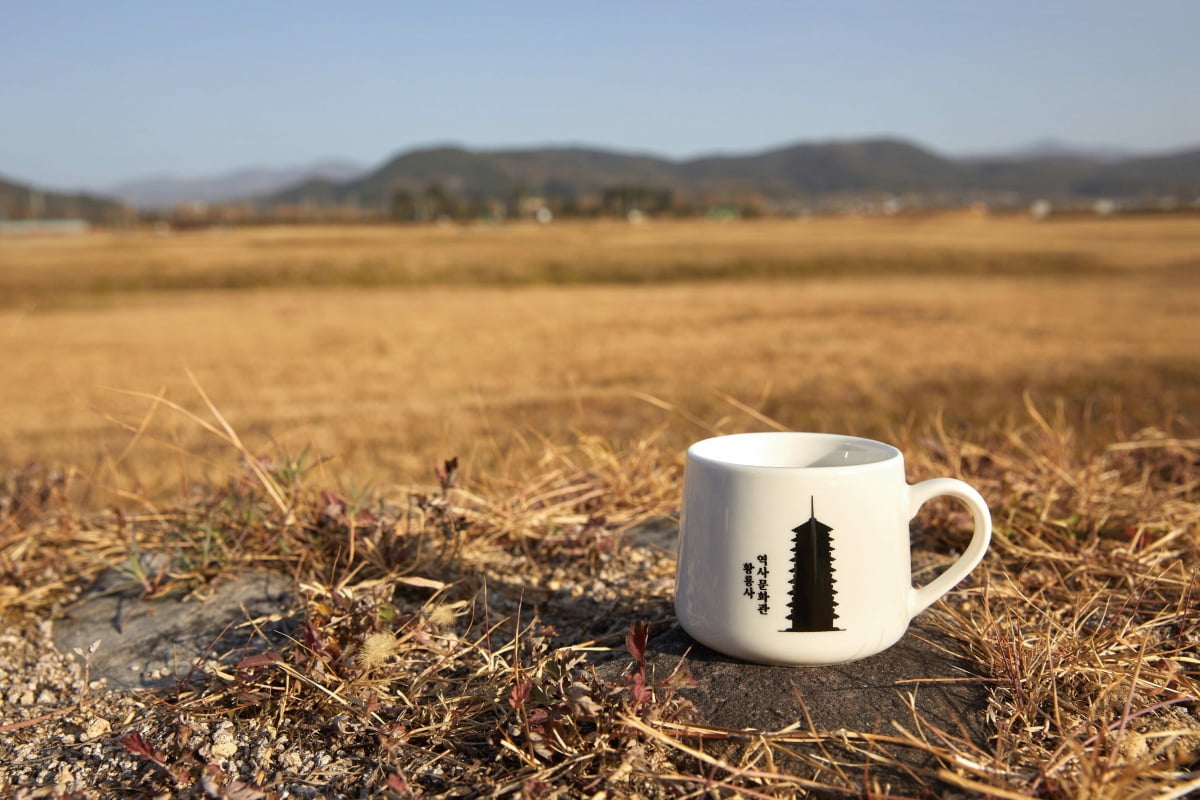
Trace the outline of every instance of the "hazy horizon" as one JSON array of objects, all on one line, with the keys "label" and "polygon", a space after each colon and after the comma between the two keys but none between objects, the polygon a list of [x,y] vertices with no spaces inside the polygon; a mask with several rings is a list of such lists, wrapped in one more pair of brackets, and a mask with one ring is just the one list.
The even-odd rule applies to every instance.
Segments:
[{"label": "hazy horizon", "polygon": [[797,139],[781,141],[750,149],[740,150],[721,147],[680,155],[673,155],[636,147],[613,147],[600,142],[578,141],[555,141],[485,145],[477,145],[449,138],[440,141],[416,142],[388,153],[373,161],[366,162],[333,154],[320,155],[299,163],[239,163],[215,172],[195,173],[164,172],[136,176],[118,181],[115,185],[144,180],[202,180],[256,170],[283,170],[314,167],[325,165],[353,166],[362,170],[372,170],[403,153],[448,147],[484,152],[574,148],[654,157],[674,161],[682,161],[715,156],[741,156],[803,144],[823,144],[836,141],[861,141],[869,139],[893,139],[904,140],[948,158],[957,159],[1015,156],[1042,149],[1061,148],[1074,152],[1121,158],[1158,155],[1200,147],[1200,135],[1195,140],[1164,148],[1141,150],[1111,142],[1074,142],[1050,136],[1034,137],[1010,145],[985,151],[957,152],[944,152],[912,138],[882,132],[877,134],[854,137],[835,137],[808,140]]},{"label": "hazy horizon", "polygon": [[[565,148],[578,148],[654,157],[677,161],[716,156],[742,156],[800,144],[821,144],[834,141],[861,141],[867,139],[903,139],[950,159],[965,159],[1030,155],[1041,149],[1062,148],[1074,153],[1117,159],[1159,155],[1199,148],[1200,141],[1152,150],[1138,150],[1111,143],[1070,142],[1052,137],[1041,137],[1018,143],[1010,147],[977,152],[949,153],[929,147],[925,142],[882,133],[872,136],[786,141],[751,150],[737,151],[727,148],[719,148],[682,156],[673,156],[640,148],[617,148],[589,142],[547,142],[527,144],[508,144],[473,146],[467,143],[451,140],[416,143],[394,151],[374,161],[364,162],[337,156],[321,156],[294,163],[240,163],[205,173],[189,173],[164,171],[130,176],[98,185],[53,185],[42,182],[35,177],[8,172],[0,164],[0,177],[49,191],[75,192],[79,191],[104,194],[130,190],[140,185],[161,182],[197,183],[218,181],[256,172],[269,173],[306,172],[331,165],[346,171],[353,169],[358,174],[369,173],[402,153],[442,147],[459,147],[474,151],[499,151]],[[345,180],[349,177],[338,177],[334,180]]]}]

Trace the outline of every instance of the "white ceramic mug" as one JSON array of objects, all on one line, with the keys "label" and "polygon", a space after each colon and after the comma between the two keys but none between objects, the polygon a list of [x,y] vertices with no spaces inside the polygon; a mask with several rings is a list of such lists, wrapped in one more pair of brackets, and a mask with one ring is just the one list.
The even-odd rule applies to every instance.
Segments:
[{"label": "white ceramic mug", "polygon": [[[912,619],[961,581],[982,560],[991,538],[991,517],[986,503],[976,490],[958,479],[940,478],[907,485],[901,451],[889,445],[866,439],[832,434],[777,432],[720,436],[694,443],[687,452],[674,606],[681,625],[694,639],[724,654],[751,661],[784,665],[817,665],[847,662],[878,653],[900,640]],[[909,523],[924,502],[942,494],[960,500],[971,510],[975,528],[969,545],[958,560],[926,586],[912,587]]]}]

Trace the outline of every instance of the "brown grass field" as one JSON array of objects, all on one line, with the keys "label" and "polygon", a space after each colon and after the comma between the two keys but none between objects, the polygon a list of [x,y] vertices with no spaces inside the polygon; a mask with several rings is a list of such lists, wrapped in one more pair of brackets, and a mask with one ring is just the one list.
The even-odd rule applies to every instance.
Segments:
[{"label": "brown grass field", "polygon": [[559,444],[578,432],[629,441],[664,425],[673,447],[708,431],[756,424],[739,402],[795,428],[832,428],[873,434],[936,415],[974,426],[1004,424],[1026,390],[1090,404],[1101,415],[1118,403],[1140,424],[1155,424],[1197,397],[1200,218],[1061,221],[1053,223],[948,216],[918,219],[785,221],[424,228],[286,228],[215,231],[162,236],[141,232],[0,240],[0,337],[10,376],[1,393],[0,466],[15,467],[33,460],[72,464],[105,487],[159,496],[186,477],[173,449],[208,455],[216,443],[176,415],[158,409],[136,448],[128,445],[154,403],[122,392],[158,395],[194,410],[202,408],[188,371],[257,452],[273,449],[335,459],[334,473],[365,486],[428,479],[436,459],[458,455],[469,473],[495,474],[540,458],[544,436]]},{"label": "brown grass field", "polygon": [[[20,796],[291,796],[315,788],[323,796],[671,797],[932,796],[1179,799],[1200,787],[1200,215],[1032,220],[946,215],[908,218],[471,226],[235,229],[173,234],[118,230],[68,238],[0,238],[0,341],[8,370],[0,391],[0,588],[0,665],[62,663],[65,676],[32,703],[7,702],[0,716],[0,791]],[[774,427],[839,431],[883,438],[904,448],[911,480],[954,474],[979,487],[993,509],[997,534],[984,566],[927,614],[982,666],[992,737],[986,749],[914,719],[883,731],[720,731],[693,724],[669,683],[654,684],[650,697],[598,681],[562,644],[619,649],[635,620],[669,625],[671,558],[621,549],[629,526],[678,511],[682,448],[707,434]],[[183,567],[146,580],[146,592],[198,591],[247,566],[287,570],[303,588],[313,639],[245,676],[217,676],[162,698],[113,698],[88,686],[80,659],[41,652],[44,627],[101,569],[144,552],[171,552]],[[937,506],[914,528],[914,547],[944,564],[962,545],[952,510]],[[217,767],[192,740],[228,720],[242,749]],[[926,752],[938,766],[913,773],[887,756],[901,748]],[[584,587],[612,597],[601,619],[578,605]],[[433,466],[455,455],[462,469],[439,488]],[[102,715],[112,735],[83,747],[81,735]],[[799,772],[772,769],[785,756],[805,764]]]}]

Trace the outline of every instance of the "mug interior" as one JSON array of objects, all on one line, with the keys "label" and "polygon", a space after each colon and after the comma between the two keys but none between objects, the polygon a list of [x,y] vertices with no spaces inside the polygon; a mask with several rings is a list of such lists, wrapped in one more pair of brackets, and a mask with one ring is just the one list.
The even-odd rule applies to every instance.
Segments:
[{"label": "mug interior", "polygon": [[787,432],[765,432],[718,436],[695,443],[689,449],[689,456],[717,463],[753,467],[776,468],[820,468],[853,467],[885,462],[900,456],[900,452],[890,445],[863,438],[833,434]]}]

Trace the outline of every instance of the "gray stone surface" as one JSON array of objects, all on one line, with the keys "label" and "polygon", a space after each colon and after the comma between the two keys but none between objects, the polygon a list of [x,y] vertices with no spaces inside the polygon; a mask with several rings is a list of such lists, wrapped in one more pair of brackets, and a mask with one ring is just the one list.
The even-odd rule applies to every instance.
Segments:
[{"label": "gray stone surface", "polygon": [[984,737],[983,713],[987,697],[979,667],[962,656],[954,655],[955,643],[942,633],[918,621],[898,643],[882,653],[856,662],[826,667],[780,667],[751,664],[724,656],[696,642],[677,625],[650,641],[647,660],[659,678],[668,675],[686,653],[686,662],[701,686],[686,693],[699,708],[705,723],[724,727],[775,730],[805,720],[805,709],[816,731],[849,730],[894,733],[893,719],[913,730],[913,711],[906,696],[915,696],[917,712],[940,725],[957,732],[961,722],[977,741]]},{"label": "gray stone surface", "polygon": [[126,569],[112,568],[105,570],[82,598],[53,624],[53,640],[60,651],[86,650],[95,642],[100,642],[91,659],[93,678],[106,677],[110,688],[153,689],[173,686],[176,681],[202,675],[204,662],[215,661],[233,665],[248,655],[284,647],[298,623],[301,605],[289,578],[273,573],[253,572],[215,581],[203,592],[189,597],[169,596],[144,600],[142,584]]},{"label": "gray stone surface", "polygon": [[[958,653],[958,643],[919,617],[903,639],[885,652],[853,663],[824,667],[785,667],[751,664],[722,655],[696,642],[677,625],[650,639],[647,651],[648,670],[656,680],[671,674],[682,658],[699,685],[680,692],[697,707],[691,722],[727,729],[772,732],[799,723],[801,732],[835,733],[841,730],[901,737],[895,723],[940,745],[935,728],[986,750],[989,730],[986,723],[987,691],[979,666]],[[937,760],[920,749],[895,744],[883,745],[889,758],[904,764],[899,768],[876,762],[868,772],[883,784],[921,796],[923,785],[908,770],[929,777],[938,766]],[[619,681],[622,672],[632,667],[631,659],[626,658],[599,666],[601,677]],[[835,754],[846,761],[848,775],[862,769],[868,759],[851,748]],[[795,774],[811,768],[785,754],[775,762],[778,769]],[[736,764],[738,744],[731,742],[725,757]],[[803,752],[804,746],[787,745],[795,753]]]}]

